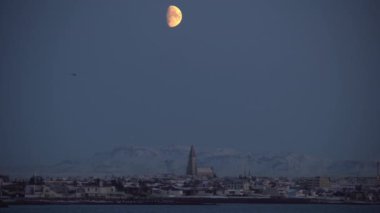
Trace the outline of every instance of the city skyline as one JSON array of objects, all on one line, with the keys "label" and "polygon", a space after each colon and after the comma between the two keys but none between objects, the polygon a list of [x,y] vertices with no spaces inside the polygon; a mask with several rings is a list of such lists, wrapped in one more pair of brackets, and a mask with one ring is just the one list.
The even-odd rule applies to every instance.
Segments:
[{"label": "city skyline", "polygon": [[118,175],[122,176],[126,175],[131,176],[152,176],[168,174],[173,175],[187,175],[200,178],[205,177],[211,178],[215,176],[222,177],[233,177],[243,175],[275,177],[312,177],[317,176],[340,177],[371,177],[378,176],[379,165],[377,161],[373,160],[367,161],[343,160],[337,160],[307,155],[300,153],[285,152],[279,153],[260,153],[246,150],[242,151],[221,148],[215,149],[201,149],[200,147],[196,153],[194,146],[169,146],[157,148],[138,146],[124,146],[96,153],[88,157],[84,157],[80,159],[68,159],[50,164],[35,165],[31,164],[27,165],[11,166],[0,166],[0,171],[13,177],[24,178],[36,173],[43,176],[61,177],[70,176],[77,176],[84,177],[91,176]]},{"label": "city skyline", "polygon": [[[285,176],[263,176],[244,171],[244,173],[231,176],[215,175],[213,167],[198,167],[198,157],[195,147],[191,144],[187,157],[187,165],[183,164],[185,172],[181,174],[168,173],[148,175],[109,174],[102,177],[88,173],[84,175],[62,175],[54,176],[34,174],[29,178],[10,177],[6,175],[0,175],[0,207],[8,207],[8,205],[23,205],[32,204],[36,205],[91,204],[145,205],[149,204],[182,205],[224,204],[228,203],[261,204],[303,204],[380,205],[380,184],[379,163],[377,163],[377,174],[366,176],[336,176],[322,175],[312,176],[310,172],[308,176],[303,176],[299,172],[295,172],[298,176],[293,177]],[[141,155],[144,150],[136,147],[136,153],[126,153],[130,155],[137,155],[141,157],[147,157]],[[168,155],[173,150],[166,150]],[[149,162],[157,160],[149,158]],[[181,153],[182,157],[187,156]],[[217,156],[220,162],[220,155]],[[226,161],[222,160],[225,166]],[[177,155],[177,159],[182,158]]]}]

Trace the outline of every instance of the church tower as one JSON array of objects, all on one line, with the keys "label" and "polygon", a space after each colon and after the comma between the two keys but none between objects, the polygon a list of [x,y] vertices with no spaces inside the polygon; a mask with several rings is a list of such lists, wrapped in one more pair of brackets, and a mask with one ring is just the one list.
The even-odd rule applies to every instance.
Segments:
[{"label": "church tower", "polygon": [[187,168],[186,173],[186,175],[190,175],[195,176],[197,175],[197,170],[196,157],[195,150],[192,144],[189,155]]}]

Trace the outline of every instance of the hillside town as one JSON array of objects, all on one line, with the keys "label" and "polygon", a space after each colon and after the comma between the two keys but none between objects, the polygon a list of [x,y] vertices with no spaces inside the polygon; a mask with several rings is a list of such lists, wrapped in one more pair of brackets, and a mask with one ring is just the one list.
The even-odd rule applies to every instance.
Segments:
[{"label": "hillside town", "polygon": [[59,200],[66,201],[116,201],[166,199],[221,199],[225,201],[233,199],[243,199],[256,202],[273,200],[278,201],[307,201],[329,203],[367,203],[380,204],[380,175],[372,177],[301,177],[294,178],[282,177],[259,177],[252,174],[244,174],[233,177],[218,177],[211,167],[197,168],[195,148],[191,146],[185,175],[164,174],[153,176],[132,176],[118,177],[114,176],[96,177],[44,177],[33,175],[28,179],[12,178],[5,175],[0,175],[0,200],[10,203],[15,202],[40,201],[55,201]]}]

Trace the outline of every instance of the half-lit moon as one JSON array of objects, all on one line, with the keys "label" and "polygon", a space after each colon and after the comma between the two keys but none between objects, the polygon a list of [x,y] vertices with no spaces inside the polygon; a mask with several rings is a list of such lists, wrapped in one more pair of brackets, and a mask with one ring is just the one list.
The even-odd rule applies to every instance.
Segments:
[{"label": "half-lit moon", "polygon": [[170,28],[172,28],[176,27],[181,23],[182,19],[182,14],[181,10],[177,7],[173,5],[172,5],[168,7],[167,14],[167,23]]}]

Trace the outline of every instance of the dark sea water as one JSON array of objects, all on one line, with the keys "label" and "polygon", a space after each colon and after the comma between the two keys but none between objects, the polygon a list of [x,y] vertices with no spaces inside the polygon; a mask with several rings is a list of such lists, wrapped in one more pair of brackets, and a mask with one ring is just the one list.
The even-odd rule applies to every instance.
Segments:
[{"label": "dark sea water", "polygon": [[355,213],[380,213],[380,206],[363,206],[341,205],[281,205],[277,204],[273,205],[261,204],[246,205],[242,204],[222,204],[224,205],[196,206],[161,206],[143,205],[139,206],[117,205],[107,205],[103,206],[99,205],[80,205],[44,206],[12,206],[8,208],[4,208],[0,209],[0,213],[40,213],[44,212],[53,213],[64,213],[68,212],[77,213],[207,213],[266,213]]}]

